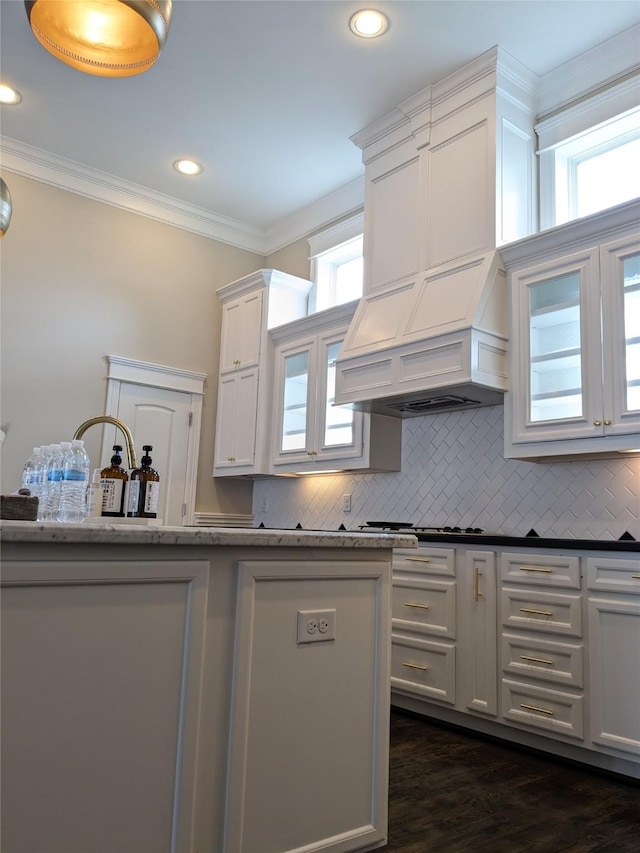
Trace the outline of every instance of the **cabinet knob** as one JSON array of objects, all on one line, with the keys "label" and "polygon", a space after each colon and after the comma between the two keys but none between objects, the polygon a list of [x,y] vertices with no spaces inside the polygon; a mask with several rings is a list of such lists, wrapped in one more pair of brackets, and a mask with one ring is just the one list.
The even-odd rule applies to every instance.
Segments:
[{"label": "cabinet knob", "polygon": [[227,459],[227,461],[232,462],[236,461],[235,457],[233,456],[229,456]]},{"label": "cabinet knob", "polygon": [[602,423],[600,420],[594,420],[593,423],[595,426],[599,426],[603,424]]},{"label": "cabinet knob", "polygon": [[307,455],[312,457],[317,455],[317,451],[313,451],[313,450],[311,451],[307,451]]},{"label": "cabinet knob", "polygon": [[605,418],[604,421],[604,425],[607,426],[611,425],[612,421],[608,419]]}]

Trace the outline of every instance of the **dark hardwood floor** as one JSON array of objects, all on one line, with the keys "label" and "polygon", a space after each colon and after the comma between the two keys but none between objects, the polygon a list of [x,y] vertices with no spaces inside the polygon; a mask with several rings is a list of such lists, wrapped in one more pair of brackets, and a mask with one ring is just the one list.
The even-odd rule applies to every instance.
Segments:
[{"label": "dark hardwood floor", "polygon": [[391,722],[391,752],[389,814],[389,842],[383,853],[564,853],[640,853],[640,787],[637,783],[583,769],[578,766],[515,748],[501,742],[478,737],[394,709]]}]

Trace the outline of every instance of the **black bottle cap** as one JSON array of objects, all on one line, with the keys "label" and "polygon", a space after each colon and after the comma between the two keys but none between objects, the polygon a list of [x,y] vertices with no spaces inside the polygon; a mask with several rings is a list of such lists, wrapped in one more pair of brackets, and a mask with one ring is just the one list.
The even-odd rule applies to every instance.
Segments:
[{"label": "black bottle cap", "polygon": [[120,465],[122,461],[122,458],[119,451],[122,451],[122,446],[114,445],[113,449],[115,452],[111,459],[111,465]]},{"label": "black bottle cap", "polygon": [[152,460],[149,455],[149,451],[153,450],[153,447],[149,445],[143,445],[143,451],[145,451],[145,455],[143,456],[141,461],[142,465],[146,466],[150,466]]}]

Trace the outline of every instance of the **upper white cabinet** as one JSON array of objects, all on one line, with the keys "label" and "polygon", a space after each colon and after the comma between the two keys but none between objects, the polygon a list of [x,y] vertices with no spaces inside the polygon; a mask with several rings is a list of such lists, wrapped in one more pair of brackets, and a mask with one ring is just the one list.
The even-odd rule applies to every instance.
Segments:
[{"label": "upper white cabinet", "polygon": [[502,256],[509,274],[512,314],[511,392],[505,396],[505,455],[509,458],[542,458],[548,456],[616,452],[637,448],[640,425],[640,236],[637,226],[640,204],[636,201],[549,231],[502,249]]},{"label": "upper white cabinet", "polygon": [[271,332],[275,353],[272,435],[272,473],[291,473],[343,469],[400,470],[401,422],[397,418],[366,414],[345,406],[335,406],[336,359],[357,304],[352,302],[285,325]]},{"label": "upper white cabinet", "polygon": [[353,142],[362,149],[365,167],[364,292],[368,294],[434,267],[448,264],[473,253],[482,253],[532,233],[536,226],[534,104],[532,75],[517,61],[495,47],[439,83],[425,89],[403,102],[396,110],[351,137]]},{"label": "upper white cabinet", "polygon": [[268,334],[269,328],[305,315],[311,282],[274,270],[261,270],[217,290],[222,303],[222,322],[214,462],[214,476],[232,476],[266,474],[269,468],[269,431],[264,419],[258,415],[268,405],[271,384],[272,356]]}]

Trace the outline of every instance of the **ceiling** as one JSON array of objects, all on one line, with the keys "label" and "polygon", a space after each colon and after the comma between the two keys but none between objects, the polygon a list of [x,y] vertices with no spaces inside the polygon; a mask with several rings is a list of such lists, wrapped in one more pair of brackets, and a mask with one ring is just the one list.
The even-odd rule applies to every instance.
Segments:
[{"label": "ceiling", "polygon": [[[175,0],[168,42],[155,66],[140,76],[106,80],[73,70],[47,53],[31,35],[22,1],[0,0],[0,78],[20,91],[24,100],[17,106],[1,106],[2,136],[29,145],[257,229],[267,229],[363,175],[360,152],[348,137],[395,108],[402,101],[498,44],[539,76],[640,21],[638,0],[566,0],[469,0],[395,0],[372,4],[390,17],[389,31],[379,40],[356,39],[348,29],[349,16],[367,3],[338,0]],[[204,164],[204,173],[197,177],[180,176],[171,166],[179,157],[190,157]]]}]

